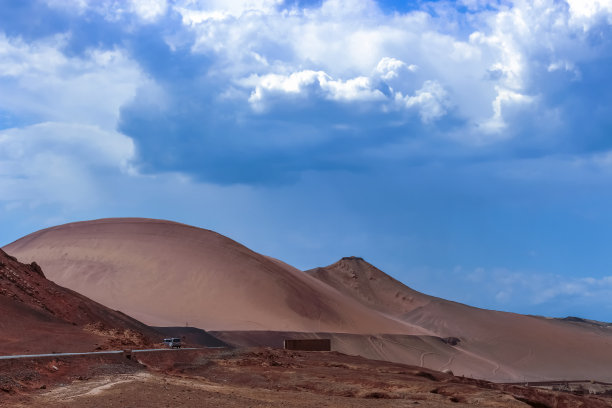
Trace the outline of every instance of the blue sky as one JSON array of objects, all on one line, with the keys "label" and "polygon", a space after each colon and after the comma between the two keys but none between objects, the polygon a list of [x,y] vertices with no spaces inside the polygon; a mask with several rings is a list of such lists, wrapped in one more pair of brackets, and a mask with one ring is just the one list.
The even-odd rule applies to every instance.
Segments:
[{"label": "blue sky", "polygon": [[77,220],[122,216],[164,218],[215,230],[254,249],[304,269],[330,264],[342,256],[359,255],[419,291],[487,308],[554,316],[576,315],[612,322],[612,107],[610,70],[612,55],[612,0],[523,1],[489,0],[430,1],[312,0],[28,0],[0,2],[0,242],[4,244],[44,227]]}]

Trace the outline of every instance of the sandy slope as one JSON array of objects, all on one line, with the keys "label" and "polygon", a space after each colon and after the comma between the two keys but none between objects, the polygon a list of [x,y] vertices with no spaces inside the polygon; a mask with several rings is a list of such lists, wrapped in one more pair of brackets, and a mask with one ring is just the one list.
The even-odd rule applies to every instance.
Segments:
[{"label": "sandy slope", "polygon": [[21,263],[0,250],[0,354],[26,354],[60,352],[92,351],[98,347],[105,348],[113,346],[149,344],[158,341],[159,333],[139,322],[121,313],[109,309],[71,290],[59,286],[45,278],[43,271],[35,264],[29,265]]},{"label": "sandy slope", "polygon": [[345,258],[327,267],[314,269],[307,272],[364,304],[429,330],[441,337],[457,337],[460,341],[454,348],[482,363],[478,372],[451,364],[455,371],[501,381],[559,379],[591,379],[612,380],[612,352],[612,332],[610,328],[572,322],[481,309],[425,295],[408,288],[360,258]]},{"label": "sandy slope", "polygon": [[[376,334],[366,335],[343,333],[305,333],[301,332],[245,331],[225,331],[210,333],[227,343],[242,347],[259,346],[282,348],[284,339],[305,339],[320,338],[331,339],[332,350],[349,355],[359,355],[369,359],[395,362],[429,368],[440,371],[449,370],[459,375],[476,378],[488,378],[501,380],[511,378],[516,382],[520,379],[512,372],[508,372],[503,368],[497,368],[498,364],[493,361],[488,361],[474,353],[467,352],[460,347],[449,345],[439,337],[418,335]],[[496,369],[495,375],[492,375],[492,369]]]},{"label": "sandy slope", "polygon": [[122,311],[148,324],[160,326],[193,326],[209,330],[247,330],[324,331],[362,333],[392,333],[417,334],[426,332],[407,323],[383,315],[342,294],[320,281],[294,268],[256,253],[232,240],[211,231],[171,222],[145,219],[106,219],[68,224],[33,233],[5,247],[6,251],[28,262],[36,259],[51,279],[108,306]]}]

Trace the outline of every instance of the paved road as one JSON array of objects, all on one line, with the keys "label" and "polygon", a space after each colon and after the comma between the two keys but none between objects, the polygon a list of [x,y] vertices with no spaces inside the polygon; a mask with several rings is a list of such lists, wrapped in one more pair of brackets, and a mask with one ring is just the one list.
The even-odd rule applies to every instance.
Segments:
[{"label": "paved road", "polygon": [[[41,354],[19,355],[0,356],[0,360],[11,359],[29,358],[48,357],[70,356],[87,355],[99,355],[118,354],[123,353],[123,350],[111,350],[109,351],[90,352],[70,353],[63,353]],[[131,350],[132,353],[145,352],[168,351],[195,350],[204,349],[225,348],[223,347],[207,347],[203,348],[188,348],[168,349],[170,348],[162,349],[145,349]]]}]

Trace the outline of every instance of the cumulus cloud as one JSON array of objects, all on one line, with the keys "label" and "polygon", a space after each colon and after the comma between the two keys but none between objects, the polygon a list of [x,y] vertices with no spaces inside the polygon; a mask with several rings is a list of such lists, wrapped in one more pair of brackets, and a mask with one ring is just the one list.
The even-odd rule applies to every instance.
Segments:
[{"label": "cumulus cloud", "polygon": [[[272,100],[283,95],[300,99],[317,97],[340,104],[360,100],[375,116],[382,110],[393,112],[388,98],[399,101],[396,105],[418,111],[420,120],[426,123],[449,121],[465,125],[445,135],[455,142],[480,145],[518,138],[515,128],[529,122],[518,118],[531,115],[550,116],[559,111],[543,103],[547,85],[558,79],[548,77],[562,71],[569,73],[575,82],[589,81],[582,76],[583,64],[593,60],[592,43],[588,34],[609,17],[611,8],[608,0],[570,1],[566,3],[548,0],[538,2],[485,0],[465,0],[459,3],[471,12],[465,13],[448,3],[425,3],[422,8],[402,13],[386,14],[376,1],[368,0],[328,0],[314,4],[290,3],[279,0],[179,0],[168,3],[163,0],[136,0],[126,3],[74,1],[74,9],[117,15],[135,14],[144,22],[153,23],[167,14],[180,15],[180,25],[165,29],[163,39],[173,51],[188,47],[193,56],[204,55],[211,60],[204,77],[197,78],[198,85],[207,80],[219,95],[241,96],[254,110],[273,112]],[[246,93],[235,92],[235,83],[252,86]],[[46,0],[57,8],[59,3]]]},{"label": "cumulus cloud", "polygon": [[[222,7],[211,2],[191,3],[176,7],[186,27],[196,35],[193,52],[216,52],[218,68],[231,75],[244,78],[254,74],[261,79],[249,96],[251,103],[256,101],[263,107],[264,93],[273,89],[272,82],[312,84],[323,89],[325,97],[342,103],[348,98],[369,101],[378,93],[366,92],[375,74],[395,91],[403,95],[404,106],[423,105],[426,99],[429,108],[420,110],[421,119],[428,122],[445,117],[450,105],[467,125],[462,141],[482,143],[488,138],[493,142],[516,136],[508,128],[507,112],[547,109],[531,104],[541,91],[532,81],[534,76],[543,69],[539,60],[547,61],[544,65],[551,71],[563,66],[575,73],[579,71],[581,40],[575,38],[576,32],[583,29],[572,22],[576,15],[591,19],[608,8],[603,2],[593,2],[588,7],[571,4],[569,8],[551,0],[536,3],[526,2],[469,1],[463,5],[478,12],[470,17],[465,30],[449,31],[448,15],[457,20],[466,18],[457,11],[447,10],[443,17],[434,17],[420,10],[403,14],[385,15],[374,1],[328,1],[318,6],[302,8],[283,5],[275,1],[239,2]],[[334,85],[354,89],[345,98],[324,87]]]},{"label": "cumulus cloud", "polygon": [[404,62],[397,59],[388,57],[383,57],[378,63],[376,67],[375,72],[379,75],[382,80],[388,81],[396,78],[400,75],[400,71],[405,70],[409,71],[414,72],[419,68],[414,64],[408,65]]},{"label": "cumulus cloud", "polygon": [[428,123],[443,116],[447,112],[448,98],[447,92],[444,89],[437,81],[426,81],[421,88],[416,91],[414,96],[402,96],[401,93],[396,94],[396,100],[402,105],[409,109],[415,107],[419,110],[419,113],[423,122]]},{"label": "cumulus cloud", "polygon": [[28,118],[26,122],[51,120],[57,121],[87,123],[112,129],[116,125],[120,107],[134,96],[138,87],[143,85],[147,80],[137,65],[124,52],[115,49],[105,50],[91,49],[81,57],[69,57],[62,50],[67,40],[64,36],[60,35],[32,43],[28,43],[18,38],[9,38],[0,33],[0,104],[0,109],[11,112],[15,115]]},{"label": "cumulus cloud", "polygon": [[[168,118],[180,117],[189,124],[189,134],[167,136],[168,150],[176,150],[172,156],[193,155],[193,146],[181,153],[180,146],[199,144],[197,152],[219,152],[231,138],[228,149],[264,136],[260,127],[274,123],[258,146],[274,146],[269,155],[282,155],[276,142],[288,134],[312,134],[312,145],[328,146],[328,140],[369,123],[377,123],[375,134],[386,134],[395,144],[396,138],[423,138],[421,152],[437,153],[440,139],[450,148],[458,143],[466,146],[464,152],[501,143],[510,155],[513,150],[563,148],[574,137],[580,116],[607,102],[587,94],[603,77],[603,56],[610,47],[601,31],[608,26],[609,1],[591,0],[585,2],[468,0],[457,3],[433,2],[409,11],[389,13],[373,0],[326,0],[320,3],[286,2],[278,0],[175,0],[132,0],[128,2],[74,0],[70,3],[45,0],[46,5],[72,14],[97,14],[110,21],[134,16],[141,24],[118,24],[105,27],[115,31],[113,41],[81,45],[77,53],[64,52],[75,43],[68,24],[65,31],[31,42],[15,37],[0,36],[3,76],[12,78],[1,92],[20,96],[0,101],[0,109],[13,115],[40,115],[40,120],[68,120],[60,114],[67,111],[76,121],[111,128],[117,124],[135,140],[143,162],[156,163],[150,143],[164,144],[164,136],[152,138],[134,131],[137,118],[133,113],[157,109],[147,120],[168,122]],[[584,143],[599,147],[602,130],[593,129]],[[247,130],[257,135],[232,138],[220,136],[222,127],[234,135]],[[158,92],[165,116],[146,96]],[[360,138],[361,146],[370,150],[380,138]],[[43,99],[51,93],[59,96],[52,104]],[[200,127],[189,117],[201,116]],[[99,108],[93,101],[108,101]],[[187,129],[182,123],[170,129]],[[149,129],[161,128],[151,123]]]},{"label": "cumulus cloud", "polygon": [[593,18],[595,17],[602,16],[610,22],[612,13],[612,1],[608,0],[566,0],[570,8],[571,18],[571,22],[577,25],[581,25],[584,30],[588,30],[592,24]]},{"label": "cumulus cloud", "polygon": [[359,77],[345,81],[333,79],[324,72],[307,70],[286,75],[270,74],[261,77],[255,76],[241,82],[246,85],[250,85],[254,88],[248,100],[256,110],[263,110],[267,100],[274,95],[291,95],[304,98],[312,94],[320,94],[323,98],[338,101],[366,101],[383,99],[384,95],[379,91],[372,88],[369,78]]},{"label": "cumulus cloud", "polygon": [[45,122],[17,129],[7,129],[0,131],[0,187],[5,193],[1,200],[16,203],[42,203],[57,202],[66,203],[70,206],[97,201],[104,189],[96,174],[100,172],[119,172],[130,173],[134,151],[133,141],[124,135],[89,125],[54,122]]},{"label": "cumulus cloud", "polygon": [[238,82],[242,85],[252,89],[249,101],[254,110],[261,112],[271,108],[272,104],[280,99],[282,104],[297,99],[315,99],[314,104],[317,98],[344,103],[379,102],[380,106],[379,110],[387,110],[395,108],[410,110],[414,109],[418,111],[423,122],[428,123],[443,116],[447,112],[448,96],[443,87],[435,81],[427,81],[412,95],[405,95],[396,91],[381,79],[391,80],[397,77],[397,70],[404,68],[409,71],[413,71],[401,61],[384,58],[377,66],[372,77],[361,76],[344,80],[334,78],[322,71],[306,70],[292,73],[288,75],[274,74],[269,74],[262,76],[252,76]]},{"label": "cumulus cloud", "polygon": [[71,55],[65,50],[70,37],[69,33],[61,33],[30,42],[18,37],[8,37],[0,32],[0,110],[5,116],[5,120],[0,119],[0,184],[7,193],[2,200],[41,202],[81,203],[94,201],[102,189],[99,175],[115,173],[129,174],[134,172],[132,164],[135,154],[135,146],[132,139],[116,131],[121,107],[135,96],[138,88],[150,83],[139,67],[123,50],[91,47],[79,55]]}]

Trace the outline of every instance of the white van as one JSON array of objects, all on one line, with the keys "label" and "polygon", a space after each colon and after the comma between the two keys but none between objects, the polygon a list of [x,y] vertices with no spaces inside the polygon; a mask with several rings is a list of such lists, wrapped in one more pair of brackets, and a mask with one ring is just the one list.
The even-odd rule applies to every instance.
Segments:
[{"label": "white van", "polygon": [[181,348],[181,339],[179,338],[165,338],[163,342],[168,345],[169,348]]}]

